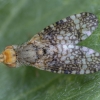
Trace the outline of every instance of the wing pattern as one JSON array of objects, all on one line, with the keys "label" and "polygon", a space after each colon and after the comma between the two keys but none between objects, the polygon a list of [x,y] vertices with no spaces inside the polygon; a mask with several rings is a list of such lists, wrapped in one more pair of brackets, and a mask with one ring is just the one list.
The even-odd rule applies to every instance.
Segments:
[{"label": "wing pattern", "polygon": [[97,52],[93,50],[86,47],[79,46],[75,45],[77,44],[81,41],[84,40],[91,35],[98,25],[98,20],[96,16],[94,14],[85,12],[85,13],[76,14],[63,19],[47,27],[43,30],[34,36],[28,43],[36,46],[37,53],[36,53],[38,57],[35,61],[35,63],[30,62],[28,63],[32,63],[29,65],[35,66],[35,67],[40,69],[49,71],[57,73],[74,74],[87,74],[95,72],[99,70],[100,70],[100,54]]},{"label": "wing pattern", "polygon": [[98,21],[95,15],[91,13],[79,13],[81,14],[76,14],[63,19],[64,20],[61,20],[57,22],[56,23],[51,25],[47,27],[39,33],[40,36],[42,40],[47,40],[51,42],[52,43],[57,43],[59,41],[65,40],[67,44],[73,43],[71,44],[76,44],[83,40],[84,40],[89,36],[90,36],[95,29],[98,25]]}]

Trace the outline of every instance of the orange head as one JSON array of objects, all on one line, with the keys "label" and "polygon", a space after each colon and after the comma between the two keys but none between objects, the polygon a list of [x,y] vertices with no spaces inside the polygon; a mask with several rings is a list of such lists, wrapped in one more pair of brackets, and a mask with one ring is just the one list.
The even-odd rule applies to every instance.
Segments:
[{"label": "orange head", "polygon": [[7,46],[3,52],[2,53],[1,55],[0,53],[0,62],[2,62],[10,67],[16,67],[16,53],[13,47],[14,46]]}]

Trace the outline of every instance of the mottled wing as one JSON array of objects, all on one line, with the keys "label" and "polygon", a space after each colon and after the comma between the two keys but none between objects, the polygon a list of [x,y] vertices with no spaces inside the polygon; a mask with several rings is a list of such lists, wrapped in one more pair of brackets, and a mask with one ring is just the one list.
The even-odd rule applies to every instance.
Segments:
[{"label": "mottled wing", "polygon": [[[92,35],[91,34],[95,29],[98,25],[98,21],[97,17],[94,14],[86,12],[84,13],[76,14],[63,19],[59,21],[54,24],[51,25],[47,27],[39,33],[40,34],[35,36],[38,37],[39,40],[42,40],[50,42],[52,44],[60,43],[63,42],[68,44],[73,43],[71,44],[76,44],[83,40],[85,40],[88,36]],[[36,38],[31,39],[34,41],[35,39]]]},{"label": "mottled wing", "polygon": [[37,58],[36,58],[34,63],[30,64],[33,66],[40,69],[58,73],[73,74],[85,74],[92,73],[96,71],[100,70],[100,54],[91,49],[84,47],[76,46],[76,44],[83,40],[84,40],[89,36],[90,36],[93,31],[94,31],[98,24],[98,21],[95,15],[94,14],[85,12],[85,13],[76,14],[59,21],[49,26],[33,37],[29,42],[30,43],[33,45],[34,44],[36,48],[36,54]]},{"label": "mottled wing", "polygon": [[45,66],[45,70],[47,70],[53,72],[59,73],[72,74],[86,74],[93,73],[99,70],[100,70],[100,53],[97,52],[92,49],[90,49],[86,47],[77,46],[73,45],[62,45],[62,52],[58,51],[57,53],[53,54],[53,55],[50,53],[52,52],[48,52],[49,56],[50,55],[52,55],[52,58],[52,60],[51,61],[47,61]]}]

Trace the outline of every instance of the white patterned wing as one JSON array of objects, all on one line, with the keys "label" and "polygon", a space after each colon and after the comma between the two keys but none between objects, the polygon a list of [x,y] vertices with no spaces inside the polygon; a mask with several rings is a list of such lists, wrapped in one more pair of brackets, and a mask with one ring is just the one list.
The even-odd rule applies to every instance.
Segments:
[{"label": "white patterned wing", "polygon": [[61,43],[59,42],[64,42],[68,44],[76,44],[83,40],[84,40],[92,34],[95,29],[98,25],[98,21],[97,17],[93,14],[92,13],[84,12],[85,13],[76,14],[63,19],[64,20],[61,20],[47,27],[39,33],[39,35],[41,38],[41,40],[45,40],[50,42],[52,44]]},{"label": "white patterned wing", "polygon": [[[51,52],[47,52],[51,55],[52,55],[52,60],[46,63],[46,68],[45,66],[46,70],[47,70],[58,73],[73,74],[86,74],[93,73],[99,70],[100,70],[100,53],[97,52],[92,49],[90,49],[86,47],[77,46],[73,45],[61,45],[61,49],[60,46],[57,46],[58,50],[58,52],[53,55],[51,54],[52,50]],[[62,53],[61,51],[62,48]]]},{"label": "white patterned wing", "polygon": [[76,14],[68,17],[53,24],[47,27],[39,33],[34,36],[29,42],[19,48],[17,52],[18,52],[18,59],[19,63],[20,63],[33,66],[40,69],[58,73],[73,74],[86,74],[95,72],[99,70],[100,70],[100,54],[97,52],[93,50],[86,47],[76,46],[76,44],[90,36],[94,30],[95,30],[98,25],[98,21],[95,15],[94,14],[85,12],[85,13]]}]

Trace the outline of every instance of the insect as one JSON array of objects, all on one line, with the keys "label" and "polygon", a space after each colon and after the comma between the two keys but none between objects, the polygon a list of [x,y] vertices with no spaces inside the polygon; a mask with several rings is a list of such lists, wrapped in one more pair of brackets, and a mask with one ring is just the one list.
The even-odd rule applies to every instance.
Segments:
[{"label": "insect", "polygon": [[63,19],[45,28],[40,32],[34,36],[33,37],[30,41],[27,42],[22,45],[18,46],[18,45],[7,46],[0,56],[0,62],[2,62],[10,67],[18,67],[22,65],[26,65],[33,66],[39,69],[57,73],[74,74],[86,74],[93,73],[100,70],[100,53],[97,52],[92,49],[82,46],[75,45],[84,40],[91,35],[98,25],[98,20],[96,16],[94,14],[86,12],[84,12],[82,13],[73,15]]}]

